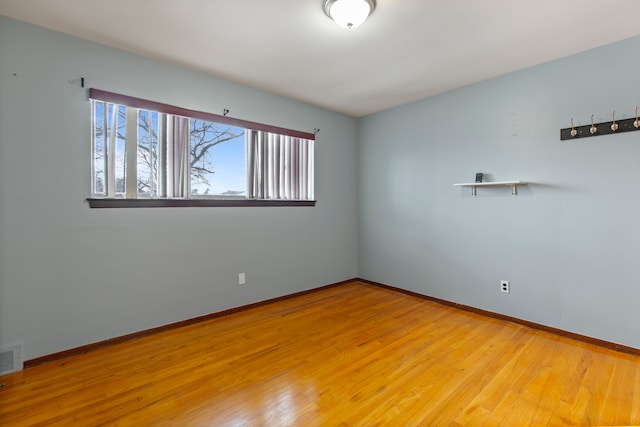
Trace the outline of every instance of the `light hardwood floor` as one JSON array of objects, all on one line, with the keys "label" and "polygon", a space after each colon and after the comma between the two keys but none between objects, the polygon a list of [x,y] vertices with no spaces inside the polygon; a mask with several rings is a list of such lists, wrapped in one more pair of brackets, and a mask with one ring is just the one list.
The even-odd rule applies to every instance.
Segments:
[{"label": "light hardwood floor", "polygon": [[640,357],[611,350],[456,309],[359,282],[354,282],[189,326],[119,344],[0,377],[0,426],[86,426],[107,425],[130,426],[381,426],[611,426],[640,424]]}]

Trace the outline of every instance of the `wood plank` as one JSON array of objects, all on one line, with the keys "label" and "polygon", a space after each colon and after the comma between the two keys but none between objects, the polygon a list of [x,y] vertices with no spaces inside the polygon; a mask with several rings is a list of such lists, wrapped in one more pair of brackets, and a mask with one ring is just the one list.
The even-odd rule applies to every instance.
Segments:
[{"label": "wood plank", "polygon": [[457,426],[534,425],[640,425],[640,357],[447,306],[361,282],[352,282],[237,312],[101,348],[0,377],[0,425],[22,426],[113,425],[236,425],[259,426],[290,425],[373,426],[378,425],[453,425]]}]

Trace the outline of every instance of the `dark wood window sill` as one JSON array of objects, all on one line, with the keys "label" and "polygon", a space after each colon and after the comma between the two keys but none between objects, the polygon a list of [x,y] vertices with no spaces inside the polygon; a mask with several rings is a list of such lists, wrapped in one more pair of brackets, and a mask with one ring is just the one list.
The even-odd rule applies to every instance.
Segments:
[{"label": "dark wood window sill", "polygon": [[292,206],[315,206],[316,200],[264,200],[242,199],[121,199],[87,198],[90,208],[136,208],[191,207],[259,207]]}]

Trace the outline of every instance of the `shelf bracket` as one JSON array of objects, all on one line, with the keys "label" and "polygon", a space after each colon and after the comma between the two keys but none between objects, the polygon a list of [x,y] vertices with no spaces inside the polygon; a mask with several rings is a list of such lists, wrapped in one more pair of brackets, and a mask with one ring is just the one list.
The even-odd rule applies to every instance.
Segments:
[{"label": "shelf bracket", "polygon": [[[517,196],[517,186],[516,184],[512,184],[511,187],[511,195],[513,196]],[[472,197],[476,197],[477,195],[477,186],[471,186],[471,193]]]}]

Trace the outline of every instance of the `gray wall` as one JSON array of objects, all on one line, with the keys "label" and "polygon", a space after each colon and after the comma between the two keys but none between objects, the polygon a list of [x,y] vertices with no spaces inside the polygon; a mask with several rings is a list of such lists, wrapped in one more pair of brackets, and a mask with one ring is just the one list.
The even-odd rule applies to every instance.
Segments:
[{"label": "gray wall", "polygon": [[[560,143],[559,132],[573,116],[577,124],[585,124],[591,114],[606,122],[615,108],[619,119],[630,117],[640,100],[637,86],[639,37],[357,120],[188,70],[0,17],[0,345],[22,341],[26,359],[358,276],[445,299],[640,348],[639,284],[640,200],[634,193],[640,172],[640,132]],[[322,129],[316,145],[316,208],[191,208],[90,210],[84,200],[89,194],[89,107],[84,90],[70,81],[84,75],[89,86],[215,113],[229,107],[232,116],[301,130]],[[524,180],[533,182],[513,198],[507,188],[479,189],[477,198],[452,183],[473,181],[475,172],[486,172],[491,180]],[[500,279],[511,280],[512,294],[498,292]],[[247,272],[247,286],[236,285],[238,272]]]},{"label": "gray wall", "polygon": [[[366,117],[361,124],[359,210],[359,275],[364,278],[582,334],[640,348],[640,226],[640,199],[637,194],[640,177],[640,132],[594,137],[572,142],[559,142],[559,129],[569,127],[571,118],[584,126],[592,113],[597,121],[609,121],[613,109],[618,119],[631,117],[640,101],[638,78],[640,74],[640,37],[627,40]],[[490,174],[490,180],[522,180],[534,183],[521,189],[518,197],[512,197],[508,188],[479,189],[477,198],[471,198],[469,189],[453,187],[452,183],[473,182],[476,171]],[[511,280],[512,294],[499,293],[499,280]]]},{"label": "gray wall", "polygon": [[[357,273],[357,152],[358,122],[352,118],[104,46],[0,17],[0,345],[22,341],[27,359],[161,325],[355,277]],[[68,81],[84,76],[88,86],[220,114],[226,107],[234,117],[305,131],[321,128],[316,147],[316,207],[118,209],[90,210],[85,200],[90,194],[90,158],[89,107],[84,89]],[[247,286],[237,286],[237,273],[246,272]]]}]

